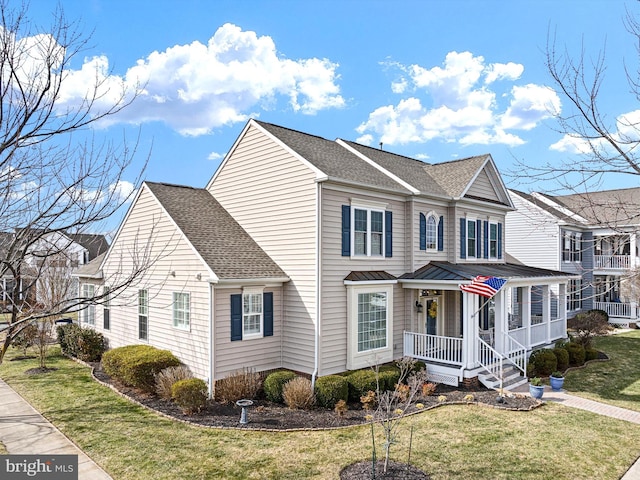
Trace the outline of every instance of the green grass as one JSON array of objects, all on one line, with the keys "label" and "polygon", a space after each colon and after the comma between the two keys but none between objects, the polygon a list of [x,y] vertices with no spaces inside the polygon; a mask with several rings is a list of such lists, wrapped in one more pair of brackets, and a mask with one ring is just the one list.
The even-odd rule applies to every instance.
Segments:
[{"label": "green grass", "polygon": [[569,371],[565,378],[564,387],[569,393],[610,404],[624,408],[640,411],[640,330],[632,331],[604,337],[595,338],[595,347],[608,355],[611,360],[603,362],[591,362],[583,368]]},{"label": "green grass", "polygon": [[[208,429],[169,420],[133,404],[93,380],[87,368],[60,356],[53,356],[48,364],[58,369],[50,374],[24,375],[24,371],[37,365],[35,360],[5,361],[0,367],[0,376],[31,403],[116,479],[302,479],[307,478],[336,479],[342,467],[370,456],[370,426],[337,430],[279,433]],[[636,458],[636,446],[640,441],[640,426],[554,404],[549,404],[530,412],[512,412],[471,405],[442,407],[407,418],[399,443],[392,447],[392,458],[406,462],[410,424],[414,426],[412,462],[430,474],[433,480],[469,478],[478,479],[619,479]]]}]

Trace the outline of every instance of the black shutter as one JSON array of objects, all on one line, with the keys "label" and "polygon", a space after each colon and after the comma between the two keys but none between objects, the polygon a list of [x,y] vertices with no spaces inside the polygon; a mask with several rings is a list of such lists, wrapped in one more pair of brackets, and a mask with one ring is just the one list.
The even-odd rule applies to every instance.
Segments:
[{"label": "black shutter", "polygon": [[420,212],[419,219],[419,249],[422,250],[426,250],[426,218],[424,214]]},{"label": "black shutter", "polygon": [[393,238],[392,233],[392,211],[385,211],[385,257],[392,257],[392,242]]},{"label": "black shutter", "polygon": [[487,259],[489,258],[489,245],[490,241],[489,228],[489,224],[488,220],[483,222],[484,234],[484,258]]},{"label": "black shutter", "polygon": [[498,223],[497,226],[498,231],[497,246],[497,255],[498,259],[502,259],[502,223]]},{"label": "black shutter", "polygon": [[263,306],[264,310],[263,315],[263,336],[273,336],[273,292],[267,292],[263,294]]},{"label": "black shutter", "polygon": [[231,297],[231,341],[242,340],[242,294],[234,294],[229,297]]},{"label": "black shutter", "polygon": [[476,219],[476,258],[482,258],[482,221],[478,219],[477,221]]},{"label": "black shutter", "polygon": [[462,259],[466,259],[466,219],[464,218],[460,218],[460,258]]},{"label": "black shutter", "polygon": [[444,249],[444,216],[440,216],[439,218],[437,234],[438,234],[437,242],[437,247],[438,251],[443,251]]},{"label": "black shutter", "polygon": [[350,250],[351,236],[350,227],[351,213],[351,209],[349,205],[342,205],[342,256],[350,256]]}]

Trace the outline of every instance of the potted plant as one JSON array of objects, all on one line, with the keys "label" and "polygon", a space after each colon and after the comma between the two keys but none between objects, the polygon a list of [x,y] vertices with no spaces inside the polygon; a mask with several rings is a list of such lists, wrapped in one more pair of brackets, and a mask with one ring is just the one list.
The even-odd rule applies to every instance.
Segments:
[{"label": "potted plant", "polygon": [[557,391],[561,390],[563,386],[564,380],[564,376],[561,371],[556,371],[551,374],[550,379],[550,383],[552,390]]},{"label": "potted plant", "polygon": [[530,381],[529,386],[529,390],[531,397],[538,399],[542,398],[544,391],[544,387],[540,378],[538,377],[533,377]]}]

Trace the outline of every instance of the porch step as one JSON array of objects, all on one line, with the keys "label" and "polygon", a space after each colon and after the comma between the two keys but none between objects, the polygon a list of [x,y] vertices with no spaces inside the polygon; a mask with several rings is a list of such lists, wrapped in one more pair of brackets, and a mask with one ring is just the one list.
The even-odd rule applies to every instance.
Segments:
[{"label": "porch step", "polygon": [[[509,391],[510,391],[527,382],[527,378],[521,374],[520,370],[513,366],[505,366],[503,369],[503,389]],[[500,379],[494,375],[486,373],[488,374],[479,374],[478,378],[481,383],[488,388],[494,389],[496,390],[500,388]]]}]

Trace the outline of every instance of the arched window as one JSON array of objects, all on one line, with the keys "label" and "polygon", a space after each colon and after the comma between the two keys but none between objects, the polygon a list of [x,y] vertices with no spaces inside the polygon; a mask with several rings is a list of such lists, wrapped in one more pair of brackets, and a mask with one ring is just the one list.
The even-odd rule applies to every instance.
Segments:
[{"label": "arched window", "polygon": [[437,247],[437,218],[433,215],[429,215],[426,220],[426,249],[431,249],[435,250]]}]

